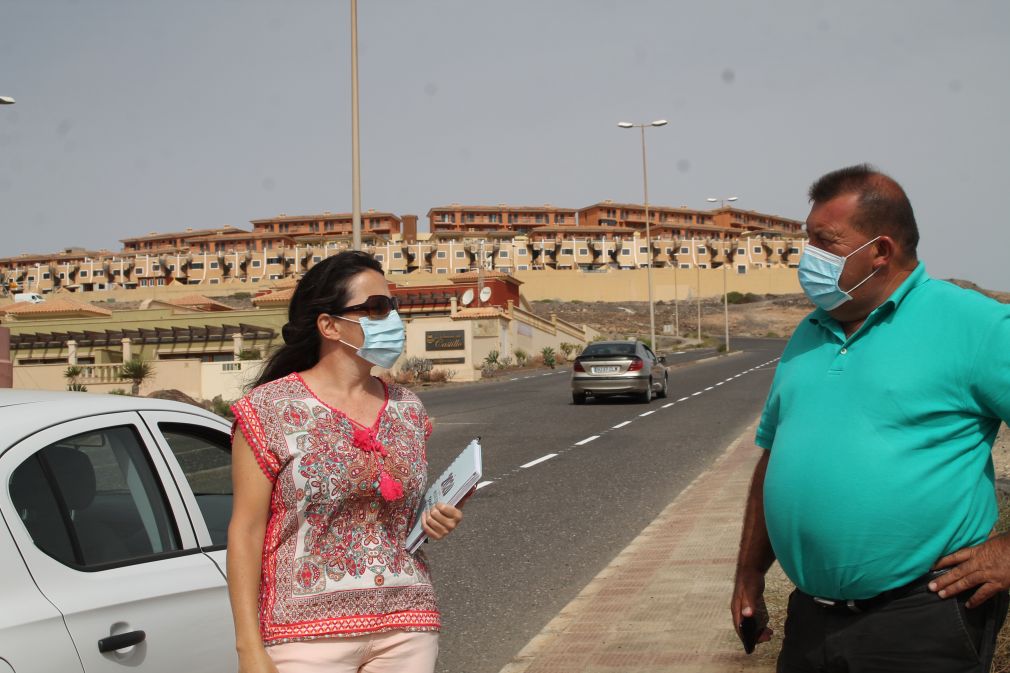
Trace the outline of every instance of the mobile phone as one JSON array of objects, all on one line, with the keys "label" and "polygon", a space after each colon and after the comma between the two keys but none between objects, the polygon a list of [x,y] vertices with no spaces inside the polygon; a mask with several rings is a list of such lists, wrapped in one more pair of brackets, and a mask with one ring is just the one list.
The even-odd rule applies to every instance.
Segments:
[{"label": "mobile phone", "polygon": [[763,627],[759,627],[758,619],[754,616],[743,617],[739,625],[739,635],[744,647],[745,653],[750,654],[754,651],[758,638]]}]

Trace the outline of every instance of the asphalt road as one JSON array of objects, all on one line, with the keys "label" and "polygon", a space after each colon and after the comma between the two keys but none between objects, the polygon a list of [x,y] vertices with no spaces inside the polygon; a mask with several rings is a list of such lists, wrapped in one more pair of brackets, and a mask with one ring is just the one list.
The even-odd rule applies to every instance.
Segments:
[{"label": "asphalt road", "polygon": [[446,673],[496,673],[554,616],[744,430],[759,412],[785,341],[739,339],[732,344],[743,353],[697,362],[709,353],[670,354],[669,396],[646,405],[623,399],[592,401],[581,407],[571,403],[568,367],[420,392],[436,428],[429,442],[429,473],[437,476],[474,435],[482,436],[485,484],[466,505],[463,525],[446,541],[426,545],[443,614],[438,671]]}]

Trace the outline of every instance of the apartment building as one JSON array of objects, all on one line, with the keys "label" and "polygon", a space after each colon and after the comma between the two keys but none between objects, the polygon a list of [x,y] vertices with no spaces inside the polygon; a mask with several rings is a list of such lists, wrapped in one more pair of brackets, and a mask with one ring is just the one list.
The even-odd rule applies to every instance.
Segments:
[{"label": "apartment building", "polygon": [[432,208],[428,213],[430,233],[484,233],[501,232],[517,234],[524,234],[543,226],[553,225],[557,226],[574,225],[577,220],[576,209],[561,208],[548,204],[541,206],[513,206],[502,204],[495,206],[467,206],[454,204]]},{"label": "apartment building", "polygon": [[[731,262],[741,274],[750,268],[796,265],[803,238],[801,221],[727,207],[706,211],[660,206],[649,207],[651,248],[645,241],[645,210],[643,205],[602,201],[580,210],[554,207],[466,206],[455,204],[429,210],[430,234],[416,234],[416,218],[372,210],[363,213],[362,245],[382,263],[390,276],[420,273],[452,275],[483,267],[509,273],[542,269],[598,271],[647,267],[712,268]],[[32,292],[82,292],[181,285],[246,286],[302,276],[313,264],[351,246],[351,214],[326,214],[278,217],[252,221],[253,231],[229,226],[155,234],[121,240],[124,248],[117,252],[67,248],[56,254],[19,256],[0,259],[1,293]]]}]

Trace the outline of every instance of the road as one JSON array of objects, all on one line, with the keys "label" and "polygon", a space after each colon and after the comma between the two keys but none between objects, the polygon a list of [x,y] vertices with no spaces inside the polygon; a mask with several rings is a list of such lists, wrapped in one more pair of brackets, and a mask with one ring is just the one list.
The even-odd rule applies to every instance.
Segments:
[{"label": "road", "polygon": [[496,673],[745,428],[759,412],[785,341],[739,339],[732,344],[743,353],[697,362],[703,354],[691,353],[667,357],[670,369],[669,396],[646,405],[622,399],[591,401],[582,407],[571,404],[568,368],[420,392],[436,427],[429,444],[429,471],[436,476],[475,434],[482,436],[485,484],[467,504],[464,524],[446,541],[426,545],[443,611],[443,626],[437,670],[441,673]]}]

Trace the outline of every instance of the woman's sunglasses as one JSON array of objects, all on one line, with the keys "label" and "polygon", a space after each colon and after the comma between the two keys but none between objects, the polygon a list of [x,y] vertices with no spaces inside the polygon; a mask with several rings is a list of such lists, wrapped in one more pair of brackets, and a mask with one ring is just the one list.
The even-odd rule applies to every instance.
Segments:
[{"label": "woman's sunglasses", "polygon": [[345,313],[356,312],[366,312],[369,319],[375,320],[384,318],[388,316],[390,312],[398,309],[398,302],[396,298],[383,295],[371,295],[364,302],[355,305],[347,306],[332,313],[332,315],[341,315]]}]

